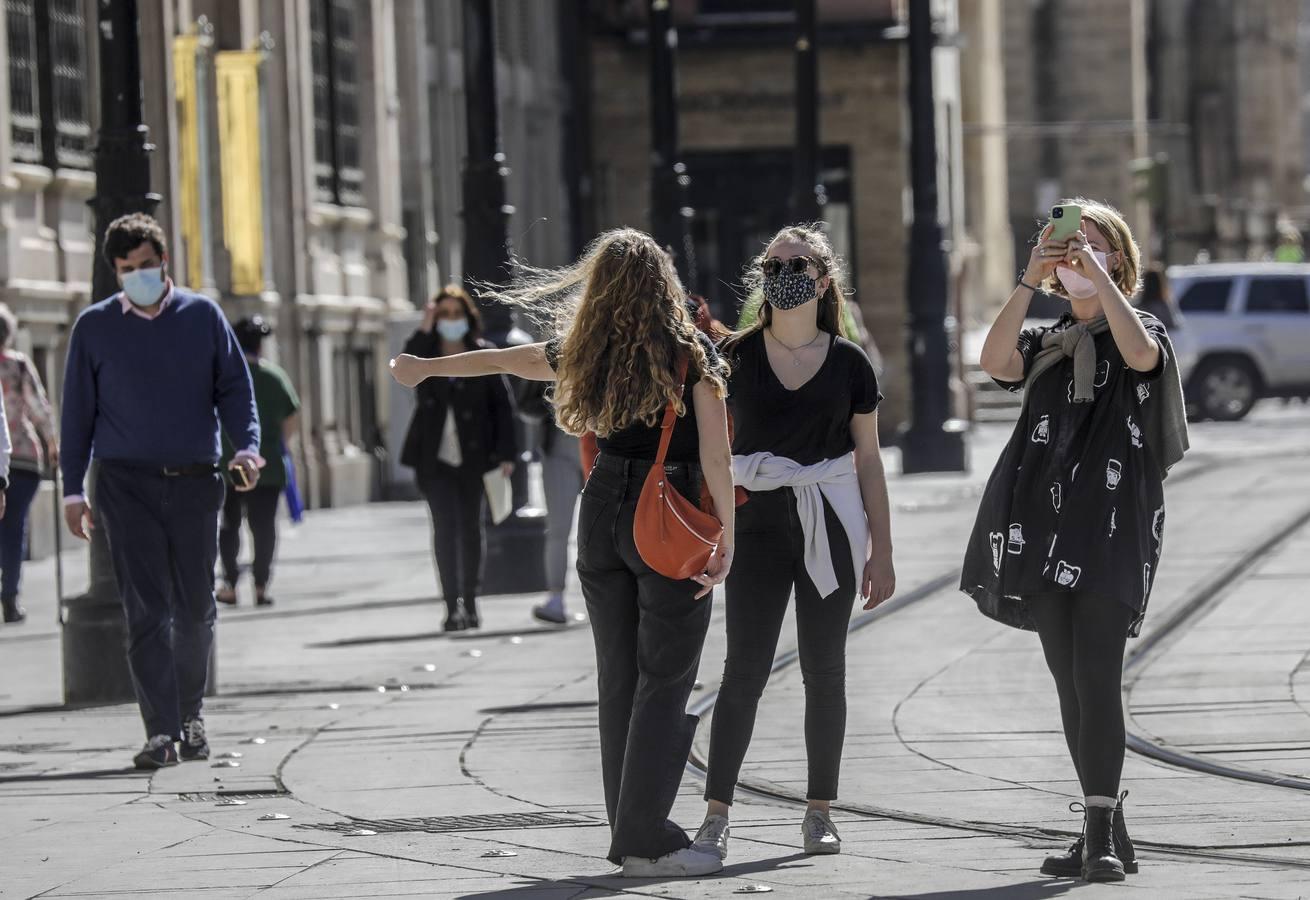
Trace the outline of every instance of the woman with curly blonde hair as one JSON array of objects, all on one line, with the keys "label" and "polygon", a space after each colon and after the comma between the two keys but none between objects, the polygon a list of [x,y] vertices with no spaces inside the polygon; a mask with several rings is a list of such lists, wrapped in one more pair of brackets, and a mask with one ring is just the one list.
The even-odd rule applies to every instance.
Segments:
[{"label": "woman with curly blonde hair", "polygon": [[[686,295],[667,254],[646,234],[627,228],[602,234],[575,264],[558,270],[529,269],[510,287],[486,292],[496,299],[523,307],[550,322],[557,336],[549,341],[499,350],[478,350],[428,360],[403,354],[392,361],[393,374],[402,384],[413,385],[428,377],[508,374],[554,383],[553,400],[560,427],[573,434],[596,431],[600,453],[583,490],[578,529],[578,572],[593,631],[598,665],[599,720],[603,785],[612,838],[608,858],[634,878],[707,875],[723,867],[719,857],[694,851],[687,833],[668,819],[697,722],[685,713],[710,618],[709,593],[730,571],[734,542],[734,503],[725,401],[727,370],[710,341],[699,333],[685,305]],[[677,413],[665,462],[670,482],[686,497],[698,497],[704,480],[724,528],[722,540],[706,571],[682,582],[655,573],[641,559],[632,536],[636,503],[660,444],[662,415],[671,402]],[[678,377],[682,361],[687,363],[685,384]]]}]

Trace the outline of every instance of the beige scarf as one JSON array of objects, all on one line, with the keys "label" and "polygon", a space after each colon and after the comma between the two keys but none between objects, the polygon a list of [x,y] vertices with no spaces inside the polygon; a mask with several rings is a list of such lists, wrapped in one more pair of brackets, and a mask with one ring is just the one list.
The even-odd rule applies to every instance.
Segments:
[{"label": "beige scarf", "polygon": [[[1162,480],[1170,468],[1182,458],[1189,445],[1184,397],[1173,346],[1167,335],[1152,335],[1162,344],[1161,350],[1165,355],[1165,369],[1155,383],[1158,393],[1150,396],[1157,401],[1140,405],[1143,432],[1159,463]],[[1061,331],[1047,331],[1042,336],[1042,348],[1034,358],[1025,380],[1025,388],[1041,375],[1067,358],[1073,359],[1074,379],[1073,402],[1081,403],[1094,401],[1094,384],[1097,365],[1094,337],[1109,330],[1108,319],[1103,315],[1086,323],[1078,323]],[[1022,405],[1026,408],[1030,391],[1025,389]]]}]

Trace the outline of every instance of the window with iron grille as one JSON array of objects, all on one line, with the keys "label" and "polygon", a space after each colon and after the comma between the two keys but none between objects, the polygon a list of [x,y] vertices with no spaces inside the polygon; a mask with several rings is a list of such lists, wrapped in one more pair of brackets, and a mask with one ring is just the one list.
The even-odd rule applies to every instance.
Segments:
[{"label": "window with iron grille", "polygon": [[87,77],[86,25],[81,0],[5,0],[8,46],[12,150],[15,160],[40,164],[48,167],[90,168],[92,164]]},{"label": "window with iron grille", "polygon": [[347,206],[363,205],[363,173],[361,161],[360,44],[362,14],[358,0],[310,0],[310,26],[316,194],[319,201]]}]

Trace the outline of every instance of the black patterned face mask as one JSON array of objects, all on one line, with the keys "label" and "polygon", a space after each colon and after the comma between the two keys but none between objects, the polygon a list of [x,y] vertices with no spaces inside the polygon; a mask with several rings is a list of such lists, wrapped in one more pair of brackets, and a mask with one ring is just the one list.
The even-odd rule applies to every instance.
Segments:
[{"label": "black patterned face mask", "polygon": [[815,298],[817,287],[816,280],[803,273],[784,272],[775,276],[763,278],[763,295],[770,305],[779,310],[791,310],[809,302]]}]

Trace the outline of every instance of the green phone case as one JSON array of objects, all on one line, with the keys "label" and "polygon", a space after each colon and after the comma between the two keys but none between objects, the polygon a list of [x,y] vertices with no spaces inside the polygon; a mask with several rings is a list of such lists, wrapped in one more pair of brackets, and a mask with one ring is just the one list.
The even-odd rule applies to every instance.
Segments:
[{"label": "green phone case", "polygon": [[1066,204],[1053,208],[1049,224],[1053,226],[1047,240],[1056,241],[1064,241],[1073,236],[1081,228],[1081,207],[1076,204]]}]

